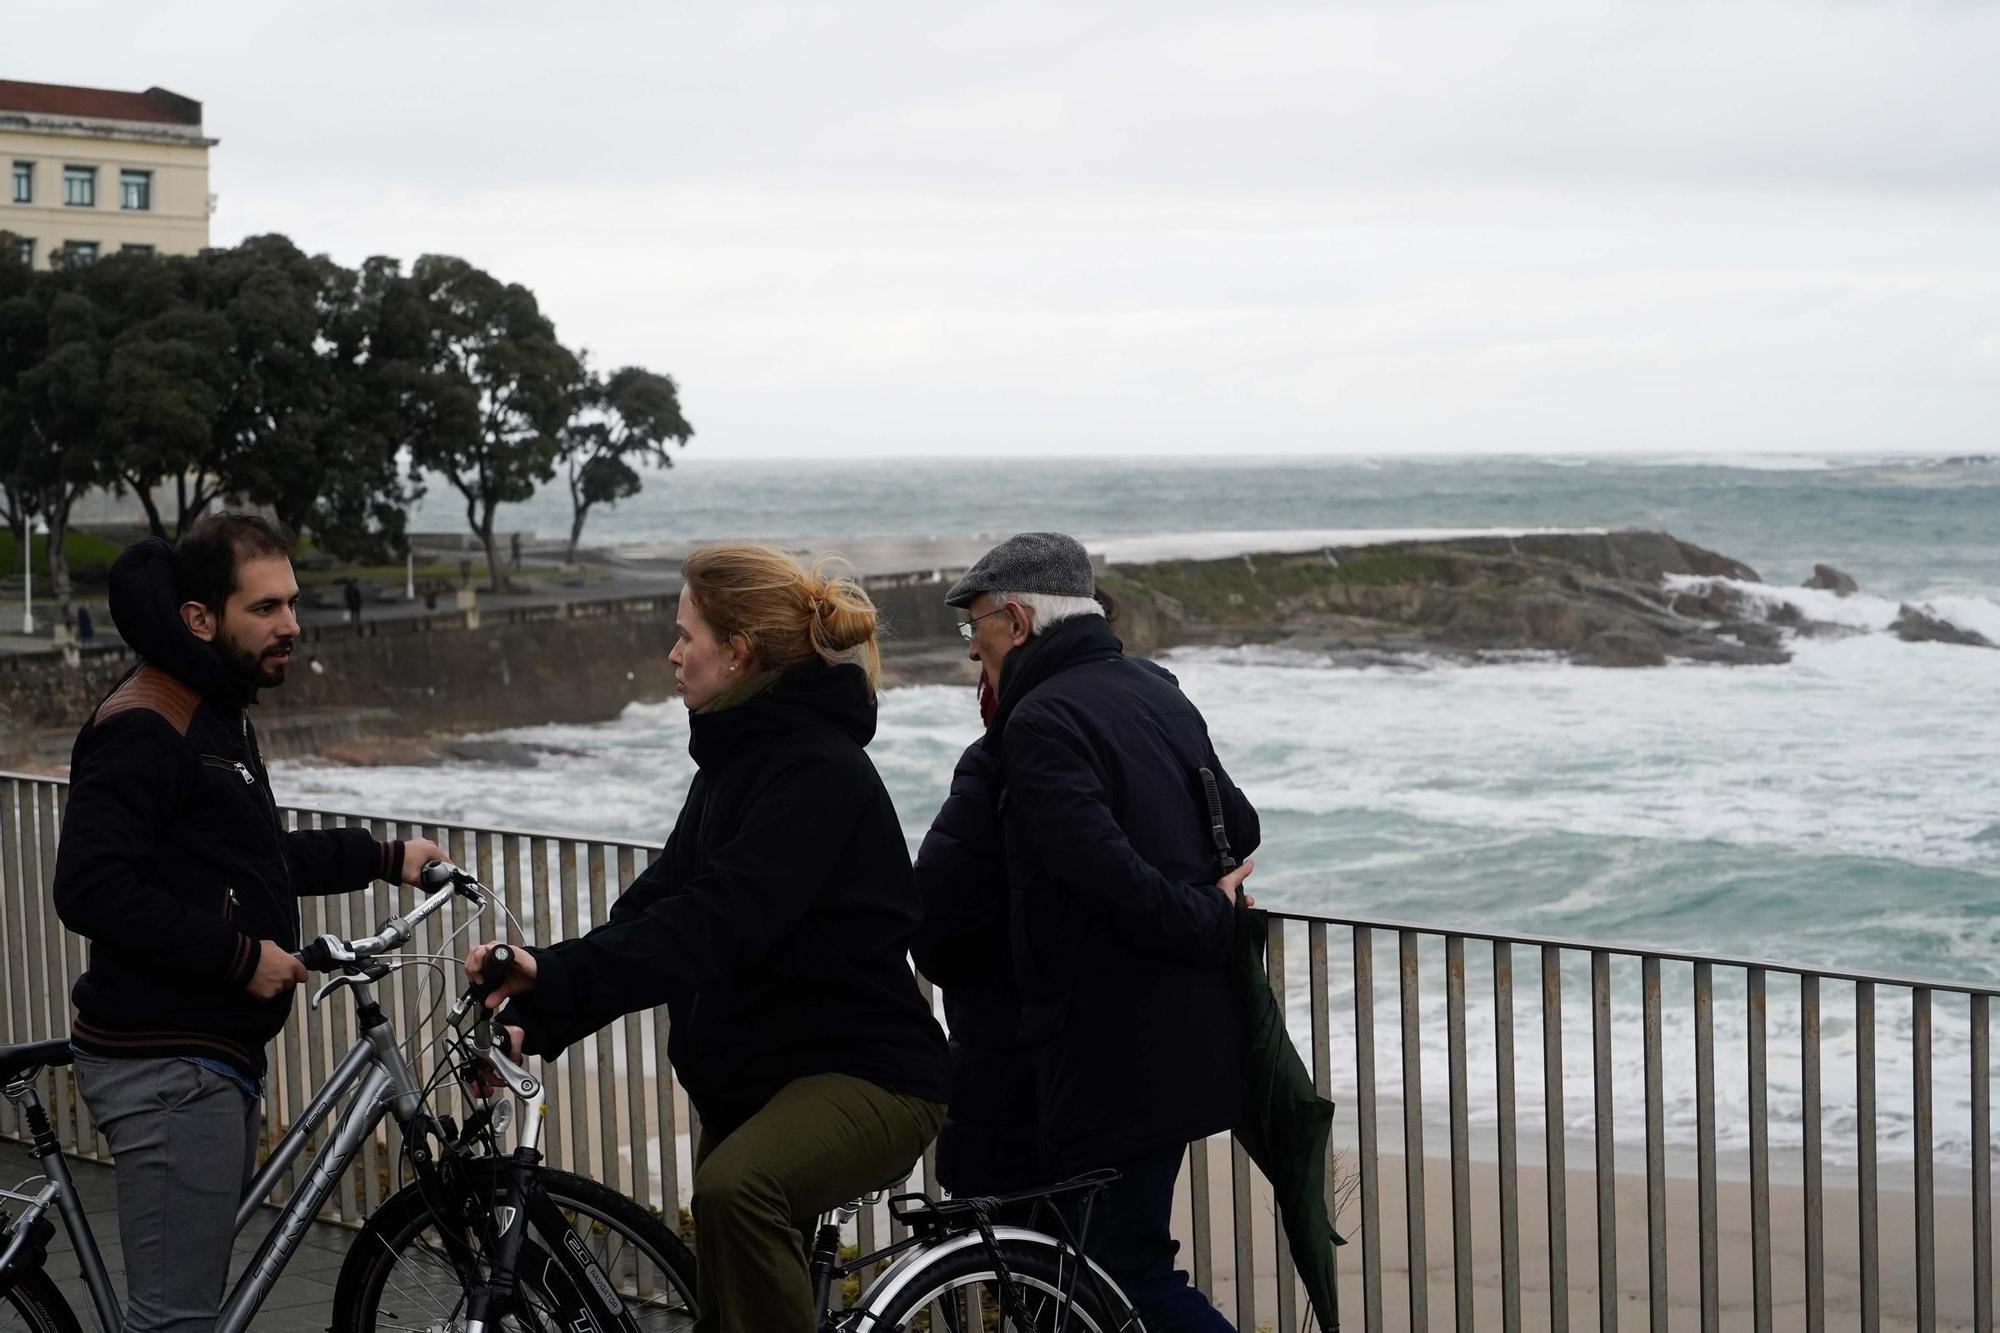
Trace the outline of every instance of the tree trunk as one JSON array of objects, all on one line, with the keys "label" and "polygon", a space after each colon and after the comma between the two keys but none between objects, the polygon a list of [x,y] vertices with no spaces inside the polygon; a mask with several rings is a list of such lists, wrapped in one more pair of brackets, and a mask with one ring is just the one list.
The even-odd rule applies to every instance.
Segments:
[{"label": "tree trunk", "polygon": [[573,519],[564,562],[573,565],[577,560],[581,533],[584,527],[589,507],[587,503],[576,503],[573,512]]},{"label": "tree trunk", "polygon": [[56,602],[56,621],[61,624],[68,624],[71,607],[71,576],[65,547],[71,507],[83,488],[72,490],[68,485],[59,484],[51,490],[44,512],[48,528],[48,556],[50,571],[51,594]]},{"label": "tree trunk", "polygon": [[483,543],[491,578],[490,591],[498,593],[505,589],[494,533],[495,513],[497,506],[488,503],[484,510],[481,521],[476,530]]},{"label": "tree trunk", "polygon": [[139,499],[148,521],[148,525],[152,535],[163,540],[169,539],[162,519],[149,487],[135,481],[129,477],[125,477],[125,483],[132,486]]}]

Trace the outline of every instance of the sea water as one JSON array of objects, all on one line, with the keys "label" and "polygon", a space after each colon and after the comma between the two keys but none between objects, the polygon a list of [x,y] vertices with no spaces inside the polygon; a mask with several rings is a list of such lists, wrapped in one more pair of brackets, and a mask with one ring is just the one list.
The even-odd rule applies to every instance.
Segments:
[{"label": "sea water", "polygon": [[[2000,982],[2000,651],[1899,641],[1888,627],[1905,601],[2000,641],[2000,463],[1774,457],[1754,460],[1345,460],[1178,464],[1114,461],[688,464],[591,525],[593,541],[729,536],[955,535],[1057,527],[1141,554],[1214,553],[1290,528],[1660,527],[1750,563],[1763,577],[1748,593],[1848,627],[1847,637],[1793,639],[1789,666],[1605,670],[1531,658],[1473,667],[1423,659],[1362,669],[1271,647],[1181,650],[1166,661],[1207,717],[1221,758],[1264,815],[1253,889],[1264,906],[1989,983]],[[635,704],[616,723],[507,731],[536,757],[531,765],[356,768],[282,764],[278,789],[289,802],[649,840],[664,838],[692,775],[682,709]],[[953,762],[979,726],[969,689],[918,686],[886,692],[873,754],[915,845],[943,797]],[[1933,1015],[1939,1157],[1963,1157],[1970,1133],[1967,1001],[1939,993]],[[1911,1152],[1911,1005],[1903,992],[1880,994],[1879,1079],[1884,1160]],[[1853,1158],[1852,987],[1822,986],[1827,1152],[1836,1165]],[[1744,974],[1718,970],[1718,1117],[1725,1154],[1745,1141]],[[1799,1139],[1798,981],[1769,976],[1773,1142]],[[1666,965],[1667,1132],[1684,1145],[1695,1130],[1689,967]],[[1641,1136],[1638,964],[1618,959],[1612,971],[1618,1123],[1628,1142]],[[1542,1115],[1539,952],[1514,950],[1519,1106],[1526,1120]],[[1563,1117],[1576,1130],[1592,1123],[1587,964],[1578,955],[1563,975],[1569,1039]],[[1492,1124],[1491,952],[1468,948],[1473,1121]],[[1425,946],[1422,1075],[1434,1096],[1445,1084],[1442,958]],[[1400,1088],[1393,937],[1378,949],[1379,1086]],[[1331,968],[1335,1037],[1352,1030],[1351,964],[1341,936]],[[1864,591],[1845,599],[1796,587],[1820,560],[1852,573]],[[563,527],[559,494],[525,507],[510,521],[551,533]],[[1305,1032],[1303,936],[1293,940],[1294,1017]],[[1337,1095],[1349,1102],[1353,1071],[1337,1068]]]}]

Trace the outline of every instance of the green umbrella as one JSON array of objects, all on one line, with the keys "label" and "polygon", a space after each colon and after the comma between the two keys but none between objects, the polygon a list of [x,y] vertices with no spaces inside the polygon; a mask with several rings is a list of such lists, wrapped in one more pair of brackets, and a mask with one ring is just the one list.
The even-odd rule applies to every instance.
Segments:
[{"label": "green umbrella", "polygon": [[1317,1095],[1311,1076],[1288,1035],[1282,1008],[1272,991],[1264,959],[1269,917],[1262,911],[1239,907],[1231,974],[1245,1020],[1244,1111],[1234,1136],[1272,1185],[1293,1261],[1322,1330],[1338,1331],[1333,1247],[1346,1242],[1334,1232],[1326,1207],[1327,1146],[1334,1112],[1334,1103]]},{"label": "green umbrella", "polygon": [[[1235,913],[1236,931],[1230,971],[1245,1027],[1243,1113],[1234,1137],[1271,1183],[1294,1264],[1322,1331],[1338,1333],[1333,1247],[1345,1243],[1334,1231],[1326,1207],[1326,1154],[1335,1105],[1318,1095],[1309,1072],[1290,1039],[1281,1005],[1272,991],[1265,963],[1268,915],[1244,906],[1239,892]],[[1217,780],[1208,767],[1198,769],[1219,869],[1225,877],[1238,864],[1231,851]]]}]

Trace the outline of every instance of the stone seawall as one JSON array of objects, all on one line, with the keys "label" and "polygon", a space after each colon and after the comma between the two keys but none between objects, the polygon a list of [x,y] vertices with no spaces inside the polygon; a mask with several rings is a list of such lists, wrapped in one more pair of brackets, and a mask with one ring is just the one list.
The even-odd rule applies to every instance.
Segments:
[{"label": "stone seawall", "polygon": [[[381,622],[360,636],[343,626],[307,630],[286,685],[265,692],[255,717],[266,754],[275,757],[332,752],[376,759],[394,753],[399,737],[415,741],[515,726],[609,721],[631,702],[664,700],[672,695],[673,594],[605,602],[579,602],[503,617],[487,616],[469,630],[461,616],[442,615],[415,622]],[[0,658],[0,766],[64,772],[73,736],[87,714],[130,670],[134,656],[120,645],[86,650],[73,666],[56,654]],[[972,679],[939,584],[927,580],[872,588],[885,628],[885,677],[891,682]]]}]

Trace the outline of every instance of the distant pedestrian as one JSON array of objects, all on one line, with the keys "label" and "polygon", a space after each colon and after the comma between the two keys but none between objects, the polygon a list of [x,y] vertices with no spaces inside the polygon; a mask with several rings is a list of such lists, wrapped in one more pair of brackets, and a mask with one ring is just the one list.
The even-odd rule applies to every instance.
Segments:
[{"label": "distant pedestrian", "polygon": [[350,578],[344,581],[344,590],[343,595],[350,623],[356,628],[357,635],[361,634],[362,611],[364,600],[362,593],[354,579]]},{"label": "distant pedestrian", "polygon": [[522,566],[522,542],[520,533],[516,531],[510,535],[511,561],[511,568],[518,571]]},{"label": "distant pedestrian", "polygon": [[472,561],[468,558],[462,558],[459,564],[461,578],[460,589],[469,588],[472,574]]},{"label": "distant pedestrian", "polygon": [[77,608],[77,640],[80,645],[91,645],[94,641],[94,624],[87,605],[82,605]]}]

